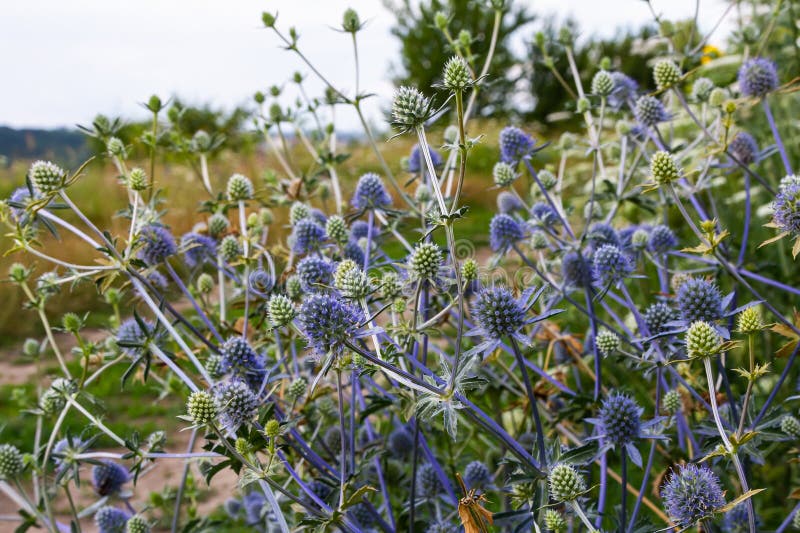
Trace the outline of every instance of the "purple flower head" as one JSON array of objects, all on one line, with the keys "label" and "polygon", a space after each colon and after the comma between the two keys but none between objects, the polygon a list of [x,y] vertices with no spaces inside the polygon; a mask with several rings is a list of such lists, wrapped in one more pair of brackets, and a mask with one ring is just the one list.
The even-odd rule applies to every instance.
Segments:
[{"label": "purple flower head", "polygon": [[535,145],[535,140],[521,129],[513,126],[508,126],[502,129],[499,136],[500,154],[500,159],[502,163],[515,164],[532,153]]},{"label": "purple flower head", "polygon": [[55,443],[52,449],[51,457],[58,471],[62,471],[67,465],[75,459],[70,458],[75,454],[82,453],[89,444],[76,437],[67,437],[61,439]]},{"label": "purple flower head", "polygon": [[405,457],[412,451],[414,436],[406,427],[402,427],[395,430],[388,436],[388,448],[391,452],[393,456],[401,457]]},{"label": "purple flower head", "polygon": [[360,177],[354,194],[351,202],[354,208],[361,210],[386,208],[391,205],[392,199],[385,187],[380,177],[374,173],[367,173]]},{"label": "purple flower head", "polygon": [[597,249],[602,246],[608,244],[620,247],[620,239],[616,230],[610,225],[603,223],[594,223],[589,229],[587,235],[587,239],[593,248]]},{"label": "purple flower head", "polygon": [[589,262],[577,252],[570,252],[565,254],[562,260],[562,274],[564,282],[568,286],[582,288],[589,287],[592,282],[592,273]]},{"label": "purple flower head", "polygon": [[[152,338],[155,331],[155,327],[153,323],[147,320],[141,319],[145,327],[144,331],[138,321],[134,318],[129,318],[122,322],[117,330],[116,339],[123,353],[131,357],[135,357],[142,354],[148,349],[144,346],[148,341],[148,336],[153,341],[157,342],[163,339],[160,334],[154,339]],[[129,345],[140,345],[138,346],[124,346]]]},{"label": "purple flower head", "polygon": [[153,271],[148,272],[145,277],[148,283],[154,287],[160,289],[166,289],[168,285],[167,278],[161,273],[156,270],[151,270]]},{"label": "purple flower head", "polygon": [[507,214],[496,214],[493,218],[490,224],[490,245],[493,251],[500,252],[504,252],[511,248],[514,243],[524,238],[525,234],[524,224]]},{"label": "purple flower head", "polygon": [[251,526],[263,524],[264,520],[263,512],[265,508],[266,499],[262,493],[255,491],[253,491],[244,496],[242,500],[242,507],[244,507],[246,523]]},{"label": "purple flower head", "polygon": [[232,371],[235,375],[242,375],[259,369],[263,367],[262,357],[252,349],[246,339],[239,336],[232,336],[225,342],[221,348],[221,358],[219,370],[222,374]]},{"label": "purple flower head", "polygon": [[662,103],[659,99],[648,95],[640,96],[636,103],[634,113],[638,122],[646,126],[653,126],[661,122],[666,121],[669,117]]},{"label": "purple flower head", "polygon": [[521,211],[525,209],[524,205],[516,195],[509,191],[501,191],[497,197],[498,212],[507,214],[515,211]]},{"label": "purple flower head", "polygon": [[482,462],[477,460],[468,463],[464,470],[464,474],[463,478],[468,488],[486,488],[492,481],[492,476],[487,466]]},{"label": "purple flower head", "polygon": [[318,250],[327,239],[327,235],[323,226],[319,224],[311,218],[305,218],[298,221],[294,227],[291,237],[292,241],[292,248],[294,252],[300,254],[307,253]]},{"label": "purple flower head", "polygon": [[495,287],[482,290],[478,295],[472,309],[472,313],[481,329],[483,335],[493,340],[497,340],[515,333],[525,324],[525,309],[513,296],[509,289],[502,287]]},{"label": "purple flower head", "polygon": [[130,478],[129,472],[126,468],[119,464],[110,460],[105,460],[92,468],[92,483],[95,490],[99,495],[104,496],[111,495],[119,492],[121,488]]},{"label": "purple flower head", "polygon": [[343,253],[344,259],[350,259],[354,261],[357,265],[364,265],[365,257],[364,250],[355,242],[351,240],[344,246]]},{"label": "purple flower head", "polygon": [[762,97],[776,89],[779,83],[776,66],[771,60],[764,58],[753,58],[746,61],[740,68],[738,74],[739,87],[742,94],[748,97]]},{"label": "purple flower head", "polygon": [[368,532],[376,522],[374,514],[367,505],[363,503],[359,503],[350,508],[350,514],[355,521]]},{"label": "purple flower head", "polygon": [[416,485],[418,495],[426,499],[434,499],[443,491],[443,487],[439,479],[438,475],[434,466],[428,462],[418,467]]},{"label": "purple flower head", "polygon": [[30,221],[26,212],[26,207],[37,200],[39,196],[35,193],[33,197],[27,187],[20,187],[13,191],[8,200],[12,219],[17,223],[21,225],[25,225]]},{"label": "purple flower head", "polygon": [[251,293],[262,298],[267,297],[274,286],[274,281],[271,275],[262,268],[257,268],[250,273],[248,277],[248,287]]},{"label": "purple flower head", "polygon": [[614,392],[603,400],[599,413],[600,431],[603,435],[604,441],[615,446],[625,446],[633,442],[640,437],[640,432],[642,427],[641,418],[643,410],[633,399],[626,395],[618,392]]},{"label": "purple flower head", "polygon": [[161,263],[169,257],[177,252],[177,246],[171,233],[165,227],[154,225],[148,225],[140,230],[139,241],[143,244],[138,253],[139,258],[143,260],[147,265],[152,266]]},{"label": "purple flower head", "polygon": [[[741,503],[736,506],[725,514],[723,522],[723,531],[726,533],[749,533],[749,521],[747,505],[746,503]],[[760,525],[760,520],[756,516],[756,526]]]},{"label": "purple flower head", "polygon": [[665,302],[655,302],[646,309],[643,317],[646,326],[650,335],[657,335],[667,330],[667,324],[678,318],[676,311]]},{"label": "purple flower head", "polygon": [[317,256],[307,256],[298,263],[297,268],[297,274],[301,282],[303,290],[307,292],[318,292],[328,290],[333,282],[334,265],[327,260]]},{"label": "purple flower head", "polygon": [[[415,144],[412,149],[407,162],[409,172],[416,174],[422,172],[427,173],[427,165],[424,159],[418,144]],[[433,164],[436,169],[443,164],[443,160],[440,154],[435,150],[429,147],[429,153]]]},{"label": "purple flower head", "polygon": [[783,231],[789,232],[795,235],[800,233],[800,179],[794,176],[790,176],[782,181],[777,194],[773,203],[774,215],[774,221],[779,227]]},{"label": "purple flower head", "polygon": [[188,267],[193,268],[198,265],[208,262],[213,262],[216,257],[217,253],[216,241],[212,238],[195,232],[190,232],[183,235],[180,242],[180,247],[184,252],[185,262]]},{"label": "purple flower head", "polygon": [[317,355],[324,356],[330,352],[339,355],[344,350],[344,341],[348,340],[352,342],[358,335],[360,324],[363,318],[363,312],[357,307],[345,301],[335,294],[312,294],[304,299],[298,314],[298,322],[310,345]]},{"label": "purple flower head", "polygon": [[749,165],[757,161],[759,154],[759,148],[757,143],[753,136],[746,132],[742,131],[735,135],[729,145],[729,149],[733,156],[741,163],[745,165]]},{"label": "purple flower head", "polygon": [[723,314],[721,293],[716,284],[701,278],[690,278],[681,284],[677,293],[677,303],[682,319],[689,323],[700,321],[712,322],[721,318]]},{"label": "purple flower head", "polygon": [[324,228],[327,222],[327,217],[323,211],[318,208],[312,208],[310,211],[309,216],[320,225]]},{"label": "purple flower head", "polygon": [[709,518],[716,510],[725,505],[725,500],[719,479],[707,465],[688,464],[673,471],[661,489],[661,493],[665,508],[671,519],[680,526],[687,528],[702,520]]},{"label": "purple flower head", "polygon": [[129,512],[107,505],[102,507],[95,513],[94,520],[98,529],[98,533],[125,533],[126,524],[130,516]]},{"label": "purple flower head", "polygon": [[[358,220],[353,222],[350,228],[350,232],[351,238],[357,241],[359,239],[368,237],[369,226],[368,222],[362,220]],[[372,234],[373,238],[379,234],[379,229],[377,226],[373,226],[372,230]]]},{"label": "purple flower head", "polygon": [[634,98],[638,89],[638,83],[628,76],[621,72],[616,71],[611,73],[611,76],[614,84],[613,87],[612,92],[608,99],[609,103],[612,107],[618,107],[625,103],[625,102]]},{"label": "purple flower head", "polygon": [[596,280],[603,285],[618,283],[629,276],[633,270],[633,265],[629,257],[622,252],[616,245],[610,244],[604,244],[593,254],[593,273]]},{"label": "purple flower head", "polygon": [[530,213],[533,219],[544,227],[549,227],[555,224],[559,221],[559,217],[553,208],[547,202],[536,202],[531,208]]},{"label": "purple flower head", "polygon": [[219,418],[223,427],[234,432],[242,425],[247,423],[255,417],[259,404],[259,400],[256,394],[247,382],[238,377],[232,377],[226,381],[215,384],[212,391],[220,410]]},{"label": "purple flower head", "polygon": [[672,230],[668,226],[662,225],[657,225],[651,229],[648,239],[647,247],[652,253],[662,254],[666,253],[675,248],[678,244],[677,238]]}]

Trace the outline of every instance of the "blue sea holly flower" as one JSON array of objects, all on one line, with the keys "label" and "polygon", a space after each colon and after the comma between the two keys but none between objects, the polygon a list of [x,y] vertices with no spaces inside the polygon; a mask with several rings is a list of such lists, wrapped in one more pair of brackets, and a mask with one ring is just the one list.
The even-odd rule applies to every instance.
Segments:
[{"label": "blue sea holly flower", "polygon": [[800,235],[800,178],[793,176],[789,176],[781,181],[778,192],[772,205],[774,212],[773,219],[774,223],[779,229],[792,235]]},{"label": "blue sea holly flower", "polygon": [[515,164],[527,157],[534,151],[535,141],[532,137],[519,128],[514,126],[507,126],[501,130],[499,137],[500,153],[500,161],[506,163]]},{"label": "blue sea holly flower", "polygon": [[344,259],[349,259],[353,261],[359,265],[364,265],[365,255],[364,249],[356,242],[351,239],[343,248],[342,252]]},{"label": "blue sea holly flower", "polygon": [[307,292],[322,292],[327,290],[333,285],[333,275],[335,268],[334,264],[324,258],[316,256],[307,256],[297,264],[297,274],[300,280],[303,290]]},{"label": "blue sea holly flower", "polygon": [[178,248],[172,235],[167,229],[161,226],[153,225],[149,225],[142,228],[139,233],[139,241],[141,244],[138,254],[139,258],[149,266],[157,265],[176,253]]},{"label": "blue sea holly flower", "polygon": [[534,221],[544,227],[551,227],[559,221],[558,215],[552,207],[545,202],[537,202],[531,207],[530,214]]},{"label": "blue sea holly flower", "polygon": [[618,108],[635,97],[638,90],[638,83],[628,76],[621,72],[616,71],[611,73],[611,77],[613,82],[613,88],[611,93],[608,98],[609,105],[614,108]]},{"label": "blue sea holly flower", "polygon": [[665,508],[671,519],[680,527],[687,528],[699,522],[710,518],[717,510],[725,505],[725,500],[719,477],[706,465],[689,464],[680,466],[671,473],[661,489],[661,493]]},{"label": "blue sea holly flower", "polygon": [[633,265],[628,256],[623,253],[616,245],[610,244],[604,244],[597,249],[593,256],[593,271],[595,279],[603,286],[613,284],[617,284],[629,276],[633,271]]},{"label": "blue sea holly flower", "polygon": [[248,288],[251,293],[262,298],[266,298],[274,286],[274,281],[271,275],[262,268],[257,268],[250,273],[248,277]]},{"label": "blue sea holly flower", "polygon": [[117,331],[116,337],[116,341],[122,352],[131,357],[138,357],[147,351],[146,346],[148,342],[154,342],[157,344],[163,340],[163,332],[156,330],[156,326],[150,321],[143,319],[129,318],[122,322]]},{"label": "blue sea holly flower", "polygon": [[[362,238],[367,238],[369,230],[369,226],[368,222],[362,220],[358,220],[353,222],[350,228],[350,235],[351,239],[357,241]],[[372,229],[372,235],[374,239],[380,233],[378,225],[374,225]]]},{"label": "blue sea holly flower", "polygon": [[[723,521],[723,529],[724,533],[749,533],[749,520],[747,504],[745,502],[737,505],[725,514]],[[760,521],[756,515],[756,526],[760,526]]]},{"label": "blue sea holly flower", "polygon": [[765,58],[753,58],[746,61],[740,68],[738,74],[739,89],[744,96],[760,98],[775,90],[779,83],[776,66],[774,62]]},{"label": "blue sea holly flower", "polygon": [[585,288],[591,286],[592,282],[592,270],[589,261],[577,252],[568,252],[562,259],[562,274],[563,280],[566,286],[580,288]]},{"label": "blue sea holly flower", "polygon": [[589,229],[587,233],[587,239],[593,248],[597,249],[603,245],[609,244],[619,247],[621,243],[620,238],[616,230],[608,224],[602,223],[594,223]]},{"label": "blue sea holly flower", "polygon": [[749,165],[757,161],[759,157],[759,148],[757,143],[753,136],[743,131],[736,134],[729,144],[728,148],[731,154],[741,163],[745,165]]},{"label": "blue sea holly flower", "polygon": [[508,214],[517,211],[523,211],[525,207],[520,198],[510,191],[501,191],[497,197],[497,206],[500,213]]},{"label": "blue sea holly flower", "polygon": [[719,289],[716,284],[701,278],[689,278],[680,285],[677,294],[677,303],[682,319],[689,323],[697,321],[713,322],[723,317],[723,300]]},{"label": "blue sea holly flower", "polygon": [[260,403],[258,397],[247,382],[237,377],[233,377],[225,381],[216,383],[212,390],[215,399],[219,408],[219,419],[223,427],[229,431],[234,432],[242,425],[248,423],[255,417]]},{"label": "blue sea holly flower", "polygon": [[614,391],[602,401],[597,418],[586,419],[597,427],[597,436],[592,438],[600,439],[601,445],[601,450],[624,448],[632,463],[641,468],[642,464],[642,458],[635,443],[642,438],[657,438],[657,435],[648,434],[644,432],[658,423],[660,419],[654,419],[647,422],[642,422],[641,418],[643,410],[633,399],[622,393]]},{"label": "blue sea holly flower", "polygon": [[257,372],[264,368],[264,364],[263,357],[261,356],[252,349],[246,339],[237,335],[231,337],[225,342],[221,348],[221,360],[219,369],[223,374],[230,372],[236,375],[243,376],[252,372]]},{"label": "blue sea holly flower", "polygon": [[361,323],[365,318],[360,308],[347,302],[335,294],[312,294],[304,299],[300,307],[297,319],[300,327],[307,339],[310,346],[317,355],[324,356],[330,353],[337,355],[341,354],[345,347],[343,342],[348,341],[352,342],[367,333],[360,332]]},{"label": "blue sea holly flower", "polygon": [[100,464],[96,464],[92,469],[92,483],[95,490],[100,496],[106,496],[118,493],[124,484],[130,479],[130,475],[127,469],[121,465],[110,460],[103,460]]},{"label": "blue sea holly flower", "polygon": [[381,209],[391,206],[392,199],[385,187],[380,177],[374,173],[367,173],[360,177],[354,194],[352,200],[353,207],[359,210],[377,209]]},{"label": "blue sea holly flower", "polygon": [[526,229],[524,224],[511,216],[506,214],[496,214],[493,218],[490,224],[490,245],[493,251],[503,253],[507,251],[517,242],[525,238]]},{"label": "blue sea holly flower", "polygon": [[324,227],[311,218],[304,218],[295,225],[291,235],[292,249],[295,253],[302,254],[317,251],[324,243],[327,239],[327,235],[325,231]]},{"label": "blue sea holly flower", "polygon": [[94,520],[97,527],[98,533],[125,533],[126,524],[131,515],[126,511],[107,505],[102,507],[95,513]]},{"label": "blue sea holly flower", "polygon": [[663,103],[658,99],[652,96],[644,95],[637,100],[634,112],[637,121],[643,125],[651,127],[661,122],[668,120],[669,116],[664,107]]},{"label": "blue sea holly flower", "polygon": [[206,263],[212,263],[215,259],[217,255],[217,249],[216,242],[213,238],[194,232],[190,232],[185,234],[181,237],[180,248],[183,252],[186,265],[191,268]]},{"label": "blue sea holly flower", "polygon": [[470,488],[479,488],[484,489],[492,483],[492,476],[487,466],[482,462],[477,460],[468,463],[464,470],[463,478],[466,484]]},{"label": "blue sea holly flower", "polygon": [[[422,173],[427,175],[428,168],[418,144],[415,144],[412,148],[407,161],[407,168],[408,172],[416,174]],[[437,151],[432,148],[429,148],[429,153],[433,164],[435,168],[440,167],[444,162],[441,155]]]},{"label": "blue sea holly flower", "polygon": [[647,246],[648,250],[657,254],[664,254],[674,249],[678,244],[677,238],[672,230],[668,226],[662,225],[657,225],[650,230]]}]

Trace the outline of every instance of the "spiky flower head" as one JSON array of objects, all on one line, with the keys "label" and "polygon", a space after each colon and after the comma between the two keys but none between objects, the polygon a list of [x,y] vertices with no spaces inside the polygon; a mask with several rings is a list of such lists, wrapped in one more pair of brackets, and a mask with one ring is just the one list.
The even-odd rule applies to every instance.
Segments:
[{"label": "spiky flower head", "polygon": [[127,469],[121,465],[111,460],[103,460],[100,464],[96,464],[92,469],[92,483],[95,490],[100,496],[106,496],[118,493],[124,484],[130,479],[130,475]]},{"label": "spiky flower head", "polygon": [[635,97],[636,93],[638,90],[638,83],[632,78],[621,72],[616,71],[611,73],[612,78],[614,82],[614,88],[609,102],[612,106],[617,107]]},{"label": "spiky flower head", "polygon": [[231,201],[242,201],[252,198],[254,191],[252,183],[249,178],[241,174],[234,174],[228,179],[226,192],[228,199]]},{"label": "spiky flower head", "polygon": [[360,19],[357,12],[353,8],[349,8],[344,11],[342,22],[342,29],[346,32],[350,33],[354,33],[358,31],[361,27]]},{"label": "spiky flower head", "polygon": [[746,132],[742,131],[735,135],[729,144],[729,149],[732,155],[741,163],[745,165],[749,165],[755,162],[759,153],[759,148],[757,143],[753,136]]},{"label": "spiky flower head", "polygon": [[225,428],[231,431],[235,431],[242,425],[251,421],[257,412],[259,404],[258,398],[245,381],[237,377],[233,377],[227,381],[217,383],[212,390],[219,412],[220,421]]},{"label": "spiky flower head", "polygon": [[715,87],[715,83],[708,78],[702,77],[694,81],[692,88],[692,96],[694,100],[701,102],[708,102],[711,92]]},{"label": "spiky flower head", "polygon": [[493,251],[500,252],[504,252],[513,246],[513,244],[525,237],[525,229],[523,223],[509,215],[501,213],[494,216],[491,221],[490,226],[490,245]]},{"label": "spiky flower head", "polygon": [[669,391],[664,395],[663,400],[664,409],[671,414],[675,414],[681,411],[683,403],[681,395],[679,391],[675,389]]},{"label": "spiky flower head", "polygon": [[326,290],[333,284],[333,277],[334,265],[330,261],[318,256],[307,256],[298,263],[297,268],[297,274],[302,285],[303,290],[307,292],[317,292]]},{"label": "spiky flower head", "polygon": [[109,505],[101,507],[95,514],[94,520],[98,529],[98,533],[125,533],[126,524],[130,516],[128,512]]},{"label": "spiky flower head", "polygon": [[467,282],[476,281],[478,274],[478,265],[477,261],[473,258],[467,258],[462,262],[461,272],[463,279]]},{"label": "spiky flower head", "polygon": [[339,355],[343,350],[345,341],[354,339],[364,315],[358,307],[350,304],[333,294],[312,294],[303,301],[298,316],[298,322],[310,345],[318,355],[323,356],[330,352]]},{"label": "spiky flower head", "polygon": [[387,190],[380,176],[374,173],[366,173],[359,178],[354,195],[351,202],[354,208],[361,210],[386,208],[392,204],[392,199]]},{"label": "spiky flower head", "polygon": [[[428,167],[423,154],[418,144],[415,144],[412,148],[406,164],[406,169],[412,173],[428,173]],[[434,168],[440,167],[444,162],[441,155],[437,151],[430,147],[429,148],[429,155]],[[418,189],[416,193],[420,194],[420,189]],[[451,142],[455,143],[455,139]],[[427,194],[431,194],[429,190]]]},{"label": "spiky flower head", "polygon": [[129,173],[127,183],[129,188],[133,191],[139,192],[144,191],[147,187],[147,176],[144,170],[138,167],[132,169]]},{"label": "spiky flower head", "polygon": [[667,253],[676,247],[678,242],[674,232],[666,225],[657,225],[652,228],[649,234],[647,245],[648,250],[654,253],[661,254]]},{"label": "spiky flower head", "polygon": [[620,344],[620,339],[615,333],[604,328],[603,330],[599,331],[595,341],[598,350],[602,355],[607,356],[613,355],[619,350]]},{"label": "spiky flower head", "polygon": [[311,218],[304,218],[295,225],[291,236],[293,252],[301,254],[312,252],[318,250],[327,239],[324,227]]},{"label": "spiky flower head", "polygon": [[443,72],[443,85],[452,91],[462,91],[471,85],[472,81],[472,77],[469,66],[464,58],[457,56],[453,56],[446,62]]},{"label": "spiky flower head", "polygon": [[127,520],[126,526],[125,533],[150,533],[151,529],[149,524],[145,517],[139,515],[135,515]]},{"label": "spiky flower head", "polygon": [[636,102],[634,113],[637,121],[646,126],[653,126],[668,119],[668,115],[661,101],[655,97],[647,95],[642,95]]},{"label": "spiky flower head", "polygon": [[148,225],[141,229],[139,235],[139,242],[142,243],[138,253],[139,258],[150,266],[158,264],[177,252],[177,246],[172,235],[166,228],[156,225]]},{"label": "spiky flower head", "polygon": [[230,224],[227,217],[221,213],[215,213],[209,218],[208,223],[208,233],[214,237],[217,237],[224,233],[228,230]]},{"label": "spiky flower head", "polygon": [[344,218],[338,215],[331,215],[326,222],[325,231],[331,240],[337,243],[342,244],[346,243],[349,237],[347,227]]},{"label": "spiky flower head", "polygon": [[671,87],[680,81],[682,74],[680,69],[675,62],[669,59],[662,59],[656,63],[653,69],[653,78],[659,90],[663,90]]},{"label": "spiky flower head", "polygon": [[492,476],[487,466],[481,461],[476,461],[469,462],[464,470],[463,479],[469,488],[484,488],[492,482]]},{"label": "spiky flower head", "polygon": [[339,263],[334,278],[334,285],[346,299],[360,300],[366,297],[370,292],[370,284],[368,279],[366,273],[359,268],[354,261],[348,259]]},{"label": "spiky flower head", "polygon": [[301,296],[303,292],[302,283],[298,275],[294,274],[287,278],[285,284],[286,292],[288,297],[293,300],[297,300]]},{"label": "spiky flower head", "polygon": [[651,156],[650,165],[650,172],[656,184],[666,184],[678,179],[680,176],[681,170],[670,153],[665,151],[658,151]]},{"label": "spiky flower head", "polygon": [[33,163],[29,169],[28,176],[35,190],[46,195],[60,190],[64,185],[67,172],[52,162],[39,160]]},{"label": "spiky flower head", "polygon": [[783,433],[794,438],[800,437],[800,421],[795,417],[791,415],[784,415],[781,419],[780,424],[780,428]]},{"label": "spiky flower head", "polygon": [[593,257],[593,273],[596,279],[603,285],[617,283],[628,277],[633,272],[633,265],[628,256],[623,253],[618,246],[611,244],[605,244],[598,248]]},{"label": "spiky flower head", "polygon": [[222,239],[218,249],[219,251],[219,255],[227,262],[232,262],[238,259],[242,253],[242,249],[238,240],[234,235],[228,235]]},{"label": "spiky flower head", "polygon": [[298,377],[291,383],[287,391],[287,395],[294,401],[296,401],[303,396],[306,392],[308,384],[304,377]]},{"label": "spiky flower head", "polygon": [[261,358],[249,344],[246,339],[238,335],[234,335],[227,339],[221,348],[222,364],[223,372],[233,371],[238,374],[244,374],[261,367]]},{"label": "spiky flower head", "polygon": [[22,471],[24,467],[23,457],[20,451],[14,446],[10,444],[2,444],[0,447],[0,479],[2,481],[15,479]]},{"label": "spiky flower head", "polygon": [[[131,357],[135,357],[146,351],[145,345],[148,341],[149,337],[153,337],[155,330],[155,325],[149,321],[142,318],[141,322],[135,318],[129,318],[122,322],[117,330],[115,341],[121,348],[123,353]],[[157,341],[160,339],[149,339]]]},{"label": "spiky flower head", "polygon": [[476,299],[472,311],[478,324],[482,328],[485,335],[495,341],[516,332],[525,323],[525,310],[513,296],[510,290],[504,287],[494,287],[481,290]]},{"label": "spiky flower head", "polygon": [[701,278],[692,277],[682,283],[677,292],[677,302],[681,317],[688,322],[703,321],[712,322],[721,318],[723,314],[721,294],[716,284]]},{"label": "spiky flower head", "polygon": [[196,424],[206,424],[213,421],[216,417],[218,413],[218,407],[215,398],[208,392],[203,390],[199,390],[191,393],[187,401],[187,413]]},{"label": "spiky flower head", "polygon": [[565,463],[561,463],[553,466],[548,476],[548,482],[550,497],[553,501],[560,502],[565,501],[567,502],[576,500],[586,489],[585,480],[572,465]]},{"label": "spiky flower head", "polygon": [[772,206],[774,211],[773,219],[776,225],[783,231],[789,232],[794,235],[800,234],[800,178],[793,176],[789,176],[782,180]]},{"label": "spiky flower head", "polygon": [[500,160],[505,163],[516,164],[531,153],[535,145],[535,140],[521,129],[514,126],[507,126],[501,130],[499,137],[500,153]]},{"label": "spiky flower head", "polygon": [[745,309],[741,312],[737,318],[737,329],[740,333],[749,334],[760,331],[764,327],[758,307],[753,306]]},{"label": "spiky flower head", "polygon": [[428,242],[423,242],[416,245],[415,248],[409,256],[407,262],[407,267],[411,278],[415,280],[435,280],[438,276],[443,260],[443,254],[441,249],[438,245]]},{"label": "spiky flower head", "polygon": [[39,408],[47,415],[54,415],[62,410],[66,404],[66,399],[63,393],[52,388],[47,388],[42,394],[39,401]]},{"label": "spiky flower head", "polygon": [[661,493],[665,508],[669,516],[677,525],[686,528],[706,519],[718,509],[726,504],[719,479],[707,465],[688,464],[680,466],[673,471],[661,489]]},{"label": "spiky flower head", "polygon": [[546,529],[554,533],[562,533],[566,531],[568,526],[565,519],[561,513],[554,509],[547,509],[544,514],[544,521]]},{"label": "spiky flower head", "polygon": [[499,187],[510,187],[519,176],[515,170],[510,164],[501,161],[495,164],[493,168],[493,177],[495,185]]},{"label": "spiky flower head", "polygon": [[443,488],[435,468],[431,463],[425,463],[418,468],[417,475],[417,493],[424,498],[432,499],[439,495],[443,490]]},{"label": "spiky flower head", "polygon": [[605,70],[599,70],[594,76],[591,83],[591,92],[596,95],[603,97],[606,97],[610,95],[614,89],[614,81],[610,73]]},{"label": "spiky flower head", "polygon": [[379,292],[382,298],[387,299],[392,299],[396,297],[401,293],[402,287],[400,276],[394,271],[385,271],[381,277],[379,285]]},{"label": "spiky flower head", "polygon": [[600,428],[603,435],[603,440],[616,446],[625,446],[631,443],[639,437],[641,428],[641,416],[643,409],[632,398],[622,393],[614,392],[603,400],[599,413]]},{"label": "spiky flower head", "polygon": [[686,335],[686,342],[687,352],[690,357],[709,357],[719,352],[722,340],[719,334],[712,325],[704,321],[699,320],[692,323],[687,330]]},{"label": "spiky flower head", "polygon": [[211,262],[217,257],[217,245],[215,240],[211,237],[194,232],[190,232],[183,235],[180,242],[180,247],[184,252],[185,261],[188,267],[193,268],[206,262]]},{"label": "spiky flower head", "polygon": [[739,89],[744,96],[760,98],[775,90],[779,83],[776,66],[774,62],[765,58],[753,58],[746,61],[740,68],[738,74]]},{"label": "spiky flower head", "polygon": [[501,213],[509,214],[515,211],[525,211],[525,206],[517,195],[509,191],[501,191],[497,197],[497,203],[498,211]]},{"label": "spiky flower head", "polygon": [[304,203],[300,202],[294,202],[291,206],[289,212],[289,220],[291,225],[294,225],[301,220],[310,216],[310,209],[308,205]]},{"label": "spiky flower head", "polygon": [[392,115],[394,123],[404,129],[410,129],[422,125],[428,117],[430,110],[430,102],[417,88],[405,86],[401,86],[395,94],[392,106]]},{"label": "spiky flower head", "polygon": [[587,287],[591,285],[592,281],[592,270],[589,262],[583,256],[576,252],[569,252],[562,258],[562,276],[564,281],[567,286],[576,287]]},{"label": "spiky flower head", "polygon": [[270,299],[267,306],[269,319],[273,327],[282,327],[288,325],[294,318],[296,314],[293,302],[286,296],[281,294],[273,294]]}]

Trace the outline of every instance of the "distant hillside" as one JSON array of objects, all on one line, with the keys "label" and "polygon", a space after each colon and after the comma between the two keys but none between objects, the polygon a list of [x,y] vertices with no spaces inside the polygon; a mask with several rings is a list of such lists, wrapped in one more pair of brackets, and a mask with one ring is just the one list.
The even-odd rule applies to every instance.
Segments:
[{"label": "distant hillside", "polygon": [[49,130],[37,129],[17,129],[0,126],[0,164],[9,165],[14,159],[35,159],[44,158],[59,161],[63,164],[72,164],[86,157],[89,151],[86,141],[86,136],[75,129],[69,129],[65,128]]}]

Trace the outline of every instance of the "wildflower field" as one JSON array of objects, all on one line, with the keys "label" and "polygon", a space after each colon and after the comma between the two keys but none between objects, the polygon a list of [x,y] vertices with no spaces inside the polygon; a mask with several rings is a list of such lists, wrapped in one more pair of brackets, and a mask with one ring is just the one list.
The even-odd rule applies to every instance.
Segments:
[{"label": "wildflower field", "polygon": [[[535,36],[541,70],[567,97],[559,124],[479,118],[480,97],[495,86],[490,69],[509,0],[482,1],[485,43],[479,55],[457,17],[436,11],[428,27],[444,36],[449,57],[431,86],[400,86],[391,97],[385,125],[366,120],[362,103],[375,95],[360,85],[358,52],[364,21],[352,8],[344,12],[330,41],[352,53],[353,91],[330,84],[325,73],[342,65],[316,64],[290,21],[264,11],[263,35],[296,59],[298,73],[273,73],[272,88],[255,94],[248,124],[260,148],[246,153],[222,134],[182,129],[180,111],[157,95],[145,100],[151,120],[138,136],[123,142],[124,122],[101,115],[83,129],[100,153],[80,165],[38,160],[3,169],[4,268],[0,397],[0,531],[135,533],[236,531],[457,532],[780,532],[800,529],[799,365],[800,217],[798,59],[800,8],[793,2],[753,3],[751,16],[726,12],[738,22],[721,58],[709,57],[709,36],[655,15],[657,52],[647,63],[647,81],[636,80],[619,67],[629,58],[605,56],[583,74],[575,61],[576,36],[568,30]],[[355,113],[364,131],[344,141],[335,117]],[[318,96],[304,91],[305,77],[319,78],[327,88]],[[288,108],[279,97],[289,83],[301,96]]]}]

